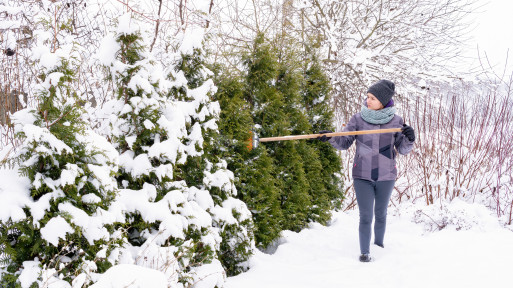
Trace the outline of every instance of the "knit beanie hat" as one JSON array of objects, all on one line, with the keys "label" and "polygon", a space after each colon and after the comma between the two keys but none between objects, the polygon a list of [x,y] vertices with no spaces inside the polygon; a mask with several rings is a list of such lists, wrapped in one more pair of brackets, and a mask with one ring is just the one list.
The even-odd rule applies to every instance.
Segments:
[{"label": "knit beanie hat", "polygon": [[384,80],[384,79],[375,83],[369,87],[367,93],[371,93],[372,94],[381,102],[383,106],[386,106],[390,101],[395,93],[395,84],[388,80]]}]

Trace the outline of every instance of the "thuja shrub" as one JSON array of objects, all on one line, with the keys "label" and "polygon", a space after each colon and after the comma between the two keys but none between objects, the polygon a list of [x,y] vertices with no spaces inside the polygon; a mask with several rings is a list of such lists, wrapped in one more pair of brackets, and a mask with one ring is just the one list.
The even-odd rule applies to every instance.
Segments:
[{"label": "thuja shrub", "polygon": [[22,142],[16,155],[21,177],[28,179],[30,193],[26,195],[12,195],[22,199],[18,213],[12,214],[8,221],[2,221],[0,232],[8,271],[1,276],[6,286],[13,287],[22,281],[24,286],[31,283],[42,285],[48,281],[64,281],[70,283],[78,277],[85,278],[92,271],[101,273],[112,265],[108,258],[111,250],[122,243],[120,235],[115,232],[112,219],[107,211],[116,194],[117,185],[113,177],[117,172],[117,153],[107,141],[87,128],[86,123],[81,118],[82,112],[80,96],[73,89],[74,74],[79,58],[74,54],[63,56],[67,52],[60,50],[41,55],[58,59],[54,66],[41,68],[41,82],[34,88],[39,102],[37,108],[26,108],[12,115],[14,129]]}]

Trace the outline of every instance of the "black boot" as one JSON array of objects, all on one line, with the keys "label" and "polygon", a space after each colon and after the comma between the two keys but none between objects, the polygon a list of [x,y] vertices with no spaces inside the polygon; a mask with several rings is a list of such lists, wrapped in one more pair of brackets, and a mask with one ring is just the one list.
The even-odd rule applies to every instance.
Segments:
[{"label": "black boot", "polygon": [[359,261],[362,262],[369,262],[373,261],[373,258],[368,254],[361,254],[359,258]]}]

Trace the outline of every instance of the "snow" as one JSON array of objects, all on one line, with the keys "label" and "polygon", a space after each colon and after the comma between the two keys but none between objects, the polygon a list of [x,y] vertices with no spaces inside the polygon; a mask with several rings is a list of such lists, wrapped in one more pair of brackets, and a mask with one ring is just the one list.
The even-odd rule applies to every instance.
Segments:
[{"label": "snow", "polygon": [[29,190],[30,186],[30,180],[27,178],[20,178],[15,170],[4,169],[0,169],[0,191],[0,222],[6,223],[10,218],[14,221],[19,221],[26,218],[27,216],[23,210],[23,206],[29,205],[32,201]]},{"label": "snow", "polygon": [[39,228],[39,222],[44,216],[46,211],[50,209],[50,200],[58,197],[56,197],[57,193],[49,193],[42,196],[36,201],[32,202],[28,205],[30,208],[30,212],[35,222],[35,226]]},{"label": "snow", "polygon": [[35,60],[41,60],[40,64],[47,69],[50,70],[56,67],[58,63],[59,58],[57,54],[53,53],[51,53],[49,48],[44,46],[38,46],[32,50],[32,59]]},{"label": "snow", "polygon": [[177,156],[180,151],[179,152],[181,141],[180,143],[179,139],[173,137],[167,140],[163,141],[159,143],[155,143],[148,151],[148,156],[157,158],[158,157],[164,157],[172,163],[174,164],[176,160]]},{"label": "snow", "polygon": [[189,194],[189,200],[194,200],[201,208],[205,210],[212,209],[214,206],[214,202],[208,190],[201,190],[194,187],[191,187]]},{"label": "snow", "polygon": [[119,160],[120,166],[124,167],[125,170],[130,172],[134,178],[138,177],[142,175],[147,175],[152,172],[153,168],[147,154],[141,154],[133,158],[134,152],[129,150],[120,156]]},{"label": "snow", "polygon": [[46,227],[41,228],[41,234],[42,238],[46,240],[51,244],[57,248],[59,242],[59,238],[64,240],[67,233],[73,233],[74,231],[72,227],[67,223],[65,219],[60,216],[58,216],[51,219],[45,226]]},{"label": "snow", "polygon": [[[510,263],[513,258],[513,231],[500,225],[496,217],[485,207],[479,204],[469,204],[460,200],[454,200],[450,203],[444,203],[443,209],[436,205],[429,206],[405,204],[389,208],[388,223],[384,249],[376,246],[371,246],[371,253],[375,260],[370,263],[359,263],[358,224],[358,211],[335,212],[329,227],[314,223],[299,233],[285,230],[273,255],[257,251],[249,262],[250,270],[237,276],[226,278],[220,263],[216,260],[193,271],[193,277],[197,282],[195,288],[221,286],[225,278],[225,288],[288,287],[415,287],[506,287],[510,281]],[[167,287],[167,281],[176,271],[175,247],[159,247],[153,243],[147,243],[140,251],[136,265],[121,264],[114,266],[101,276],[93,288],[114,287]],[[33,269],[39,270],[34,261],[26,261],[21,278],[28,283],[33,280]],[[452,220],[441,231],[425,224],[430,221],[440,222],[442,218],[437,216],[440,211],[446,211],[445,216]],[[416,215],[421,210],[427,217],[419,220]],[[55,283],[64,284],[54,277]]]},{"label": "snow", "polygon": [[126,35],[133,34],[137,33],[140,29],[139,24],[138,26],[138,21],[134,21],[133,22],[131,13],[125,13],[125,14],[119,17],[118,16],[117,34],[124,34]]},{"label": "snow", "polygon": [[107,230],[104,226],[106,224],[111,224],[113,217],[108,217],[109,215],[97,215],[90,216],[84,211],[76,207],[71,204],[66,202],[58,205],[59,211],[72,215],[71,222],[77,226],[82,228],[82,232],[84,236],[92,246],[95,240],[104,239],[109,239],[109,234]]},{"label": "snow", "polygon": [[[27,138],[25,141],[28,143],[32,141],[43,142],[47,142],[52,149],[57,152],[65,151],[69,153],[73,153],[72,152],[71,148],[63,142],[57,139],[48,129],[39,127],[31,124],[25,124],[23,127],[23,132]],[[52,153],[45,147],[38,147],[40,153]],[[16,115],[17,113],[13,114]]]},{"label": "snow", "polygon": [[19,277],[20,283],[22,288],[26,288],[30,287],[31,284],[36,281],[41,270],[40,266],[39,268],[40,262],[38,261],[25,261],[23,264],[24,268]]},{"label": "snow", "polygon": [[[409,205],[400,206],[396,209],[389,208],[388,222],[384,249],[371,244],[371,254],[375,259],[373,263],[360,263],[358,259],[359,253],[358,230],[358,211],[335,212],[331,225],[327,227],[315,224],[299,233],[285,231],[276,252],[271,255],[259,251],[249,260],[250,270],[237,276],[228,278],[225,288],[288,287],[300,288],[313,287],[383,287],[506,287],[510,285],[511,261],[513,257],[513,232],[499,225],[496,217],[490,215],[486,208],[478,204],[466,204],[459,200],[446,206],[451,211],[465,214],[459,219],[474,219],[467,222],[472,224],[459,230],[458,225],[450,224],[443,230],[434,232],[427,231],[422,223],[416,224],[412,217],[415,211],[428,207]],[[437,206],[431,205],[428,210],[435,210]],[[425,214],[434,214],[426,210]]]},{"label": "snow", "polygon": [[214,260],[212,263],[200,266],[194,272],[194,282],[197,283],[194,287],[197,288],[222,287],[226,276],[223,268],[221,264],[218,260]]},{"label": "snow", "polygon": [[51,269],[43,270],[41,274],[42,281],[38,281],[39,283],[39,287],[58,288],[71,288],[71,285],[65,281],[61,279],[61,277],[56,270],[57,269]]},{"label": "snow", "polygon": [[[153,91],[153,87],[151,83],[148,80],[148,79],[147,75],[140,75],[145,73],[139,73],[133,76],[127,86],[129,88],[136,92],[139,90],[137,89],[142,89],[144,92],[149,94]],[[136,97],[135,97],[131,99],[138,98]],[[144,70],[139,71],[143,72]]]},{"label": "snow", "polygon": [[167,288],[167,280],[165,274],[156,270],[134,265],[121,264],[113,267],[108,270],[101,276],[99,281],[89,288],[123,288],[127,287],[134,288],[144,288],[148,287],[157,288]]},{"label": "snow", "polygon": [[81,171],[78,170],[82,170],[75,164],[66,163],[66,168],[68,169],[63,169],[61,173],[61,183],[63,186],[68,185],[73,185],[75,182],[75,180]]},{"label": "snow", "polygon": [[191,127],[191,131],[188,137],[190,141],[188,145],[184,147],[184,150],[188,155],[193,156],[200,156],[204,153],[202,150],[198,151],[197,152],[196,147],[202,147],[204,139],[203,140],[201,126],[198,121]]},{"label": "snow", "polygon": [[207,186],[216,187],[217,187],[225,191],[230,192],[236,190],[235,186],[231,183],[231,179],[235,178],[234,177],[233,172],[232,172],[228,170],[217,170],[216,172],[212,173],[211,173],[207,171],[203,174],[205,174],[203,181]]},{"label": "snow", "polygon": [[16,6],[12,6],[0,5],[0,12],[6,12],[8,14],[17,14],[23,12],[23,7]]},{"label": "snow", "polygon": [[51,73],[46,77],[43,85],[44,85],[45,90],[49,89],[52,85],[55,86],[57,85],[62,77],[65,76],[62,72],[54,72],[52,73]]},{"label": "snow", "polygon": [[208,14],[209,9],[212,2],[210,1],[212,0],[195,0],[193,4],[195,8],[196,9],[207,14]]},{"label": "snow", "polygon": [[222,202],[222,207],[215,207],[214,212],[216,216],[216,220],[224,222],[228,224],[236,224],[237,220],[231,212],[234,211],[242,212],[240,222],[250,218],[251,216],[250,212],[246,209],[244,209],[245,205],[242,201],[234,198],[230,198]]},{"label": "snow", "polygon": [[115,62],[116,53],[120,50],[120,45],[116,40],[116,36],[112,33],[110,33],[101,40],[100,44],[100,48],[95,56],[99,61],[102,65],[110,66],[111,63]]},{"label": "snow", "polygon": [[178,248],[174,246],[166,247],[161,247],[153,243],[145,243],[137,254],[137,258],[134,264],[147,268],[155,269],[165,274],[167,279],[171,281],[168,282],[176,283],[178,280],[179,271],[180,269],[178,260],[174,254],[178,252]]},{"label": "snow", "polygon": [[92,194],[87,194],[83,196],[82,197],[82,202],[90,204],[95,203],[99,203],[103,200],[102,199],[94,194],[90,193]]},{"label": "snow", "polygon": [[150,120],[146,119],[143,123],[145,127],[145,128],[150,130],[154,128],[155,126]]},{"label": "snow", "polygon": [[179,50],[182,54],[188,54],[192,55],[194,53],[194,49],[202,49],[202,40],[203,42],[205,32],[204,29],[198,28],[194,29],[191,29],[185,32]]},{"label": "snow", "polygon": [[[194,214],[191,205],[192,202],[188,203],[184,198],[179,191],[171,191],[164,196],[159,202],[148,202],[156,197],[155,187],[149,184],[145,184],[143,189],[139,190],[121,189],[118,198],[112,206],[111,212],[116,215],[121,211],[127,213],[136,212],[140,213],[143,219],[148,222],[152,222],[161,221],[160,227],[165,230],[154,238],[155,243],[164,243],[169,236],[183,239],[185,236],[183,232],[187,225],[187,221],[184,216],[177,214],[170,214],[178,210],[182,210],[188,214],[193,215],[199,219],[203,219],[204,215],[199,213]],[[206,221],[203,220],[203,224],[207,225]],[[179,205],[184,207],[178,208]]]},{"label": "snow", "polygon": [[117,188],[117,185],[110,175],[111,169],[110,171],[110,167],[103,166],[100,165],[88,164],[88,169],[92,172],[90,176],[94,176],[97,180],[97,183],[95,188],[99,189],[100,183],[108,190],[112,190]]}]

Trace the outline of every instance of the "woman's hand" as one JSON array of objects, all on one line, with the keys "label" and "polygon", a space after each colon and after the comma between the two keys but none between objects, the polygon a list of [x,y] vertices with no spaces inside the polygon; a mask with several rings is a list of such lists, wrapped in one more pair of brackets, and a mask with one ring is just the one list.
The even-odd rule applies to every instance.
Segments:
[{"label": "woman's hand", "polygon": [[[318,137],[315,139],[322,141],[322,142],[326,142],[332,138],[324,135],[323,135]],[[326,130],[322,130],[317,133],[320,134],[332,133],[332,131]]]},{"label": "woman's hand", "polygon": [[412,127],[405,124],[403,124],[403,127],[401,129],[402,134],[404,134],[406,138],[407,137],[410,142],[414,142],[415,140],[415,133],[413,128]]}]

